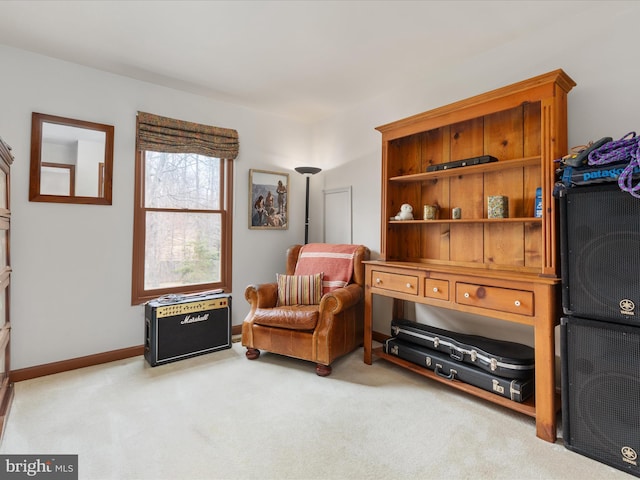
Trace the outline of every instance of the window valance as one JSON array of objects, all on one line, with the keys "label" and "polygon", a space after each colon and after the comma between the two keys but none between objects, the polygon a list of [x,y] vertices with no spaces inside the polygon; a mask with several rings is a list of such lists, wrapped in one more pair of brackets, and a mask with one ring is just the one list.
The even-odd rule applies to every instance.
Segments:
[{"label": "window valance", "polygon": [[137,112],[137,149],[175,153],[194,153],[217,158],[233,159],[237,158],[239,147],[238,134],[236,130],[199,124],[165,117],[143,112]]}]

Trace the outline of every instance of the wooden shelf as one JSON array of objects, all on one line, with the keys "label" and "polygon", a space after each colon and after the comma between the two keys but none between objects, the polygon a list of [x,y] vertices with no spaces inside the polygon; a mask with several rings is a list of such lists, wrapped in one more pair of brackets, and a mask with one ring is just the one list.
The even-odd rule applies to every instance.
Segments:
[{"label": "wooden shelf", "polygon": [[540,156],[519,159],[507,160],[478,165],[469,166],[436,171],[399,176],[395,176],[388,179],[392,182],[419,182],[455,176],[471,175],[475,174],[500,171],[512,168],[520,168],[528,166],[534,166],[540,164]]},{"label": "wooden shelf", "polygon": [[446,219],[424,220],[390,220],[389,224],[395,225],[406,224],[444,224],[453,223],[451,224],[460,223],[542,223],[543,218],[533,217],[524,217],[520,218],[491,218],[469,219]]},{"label": "wooden shelf", "polygon": [[534,396],[531,397],[524,402],[516,402],[506,398],[471,385],[457,380],[449,380],[439,376],[430,370],[395,356],[385,353],[382,347],[373,348],[374,355],[385,360],[403,367],[418,374],[447,385],[454,388],[503,406],[535,418],[536,414]]}]

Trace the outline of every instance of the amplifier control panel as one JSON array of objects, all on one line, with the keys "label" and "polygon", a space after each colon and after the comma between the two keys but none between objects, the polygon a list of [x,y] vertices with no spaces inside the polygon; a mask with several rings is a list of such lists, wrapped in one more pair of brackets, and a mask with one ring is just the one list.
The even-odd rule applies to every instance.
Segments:
[{"label": "amplifier control panel", "polygon": [[206,310],[225,308],[229,307],[229,302],[226,297],[222,298],[219,298],[202,301],[197,301],[185,303],[180,303],[157,307],[156,316],[160,318],[199,312]]}]

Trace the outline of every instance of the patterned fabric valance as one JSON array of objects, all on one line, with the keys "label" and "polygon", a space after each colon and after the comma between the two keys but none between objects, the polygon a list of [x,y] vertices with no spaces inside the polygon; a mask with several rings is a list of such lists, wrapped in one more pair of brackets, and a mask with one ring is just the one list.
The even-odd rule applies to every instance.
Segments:
[{"label": "patterned fabric valance", "polygon": [[239,147],[238,134],[236,130],[193,123],[142,112],[138,112],[137,117],[138,128],[137,141],[137,149],[142,150],[158,151],[173,153],[194,153],[217,158],[232,159],[237,158]]}]

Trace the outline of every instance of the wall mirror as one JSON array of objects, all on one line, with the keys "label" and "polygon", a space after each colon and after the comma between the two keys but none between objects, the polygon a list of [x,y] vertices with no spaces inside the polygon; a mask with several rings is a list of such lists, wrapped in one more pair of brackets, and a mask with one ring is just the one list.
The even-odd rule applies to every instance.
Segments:
[{"label": "wall mirror", "polygon": [[43,202],[111,205],[112,201],[113,148],[114,136],[113,126],[33,112],[32,117],[31,155],[29,196],[30,201]]}]

